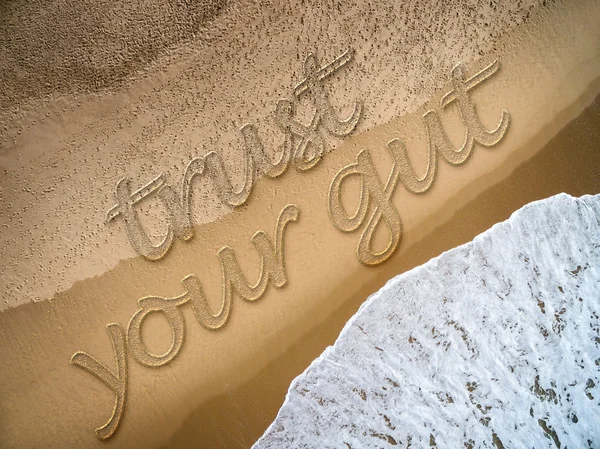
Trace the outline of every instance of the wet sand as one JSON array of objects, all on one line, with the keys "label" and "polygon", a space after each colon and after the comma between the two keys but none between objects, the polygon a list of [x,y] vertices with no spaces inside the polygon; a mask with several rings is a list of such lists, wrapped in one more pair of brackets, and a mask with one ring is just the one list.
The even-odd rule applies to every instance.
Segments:
[{"label": "wet sand", "polygon": [[[346,296],[346,302],[317,327],[311,330],[281,356],[269,364],[241,387],[231,389],[203,404],[194,411],[164,447],[185,447],[201,441],[206,447],[241,448],[250,447],[262,434],[275,418],[290,384],[325,348],[333,343],[348,320],[371,293],[378,290],[392,277],[422,264],[445,251],[470,241],[477,235],[497,223],[506,219],[516,210],[528,203],[563,192],[576,196],[600,193],[600,114],[600,97],[596,97],[593,103],[563,129],[533,157],[520,165],[502,181],[478,195],[450,217],[444,210],[429,219],[434,223],[443,223],[412,246],[402,249],[387,263],[377,269],[377,273],[369,278],[362,277],[364,284],[355,290],[341,289],[334,294]],[[536,140],[545,138],[552,129],[564,123],[564,117],[558,117],[556,122],[544,129]],[[499,173],[512,171],[511,163],[498,169]],[[294,324],[300,328],[311,326],[309,322]],[[471,197],[470,186],[461,195]],[[238,370],[245,371],[248,367],[240,366]]]},{"label": "wet sand", "polygon": [[[571,194],[598,193],[599,104],[598,57],[593,43],[557,41],[552,32],[568,33],[571,24],[583,22],[582,11],[563,10],[529,23],[497,44],[498,50],[466,65],[470,75],[501,55],[503,67],[475,96],[483,123],[490,127],[497,123],[501,109],[507,109],[514,118],[504,143],[490,150],[476,148],[471,160],[462,167],[441,166],[432,191],[416,198],[399,189],[394,198],[404,224],[403,240],[397,254],[382,266],[367,269],[355,257],[358,233],[343,234],[333,229],[326,210],[326,194],[333,175],[343,166],[354,161],[358,150],[369,147],[383,179],[388,173],[390,159],[383,146],[393,137],[403,137],[419,173],[424,170],[425,137],[421,117],[449,88],[440,84],[432,100],[415,112],[357,134],[328,154],[317,168],[306,174],[288,173],[278,180],[259,180],[250,203],[210,223],[197,226],[195,239],[187,243],[177,242],[165,259],[153,264],[139,257],[122,259],[116,267],[80,281],[48,301],[21,305],[0,313],[0,358],[9,361],[1,367],[0,412],[0,437],[9,448],[25,438],[24,423],[28,423],[26,436],[31,447],[93,447],[103,445],[118,447],[186,447],[199,444],[209,447],[249,447],[274,418],[289,384],[334,338],[365,298],[392,277],[474,237],[527,202],[563,191]],[[105,326],[114,321],[126,327],[140,297],[150,295],[175,296],[182,293],[181,279],[192,272],[199,277],[213,310],[219,309],[221,289],[216,250],[227,244],[235,250],[242,269],[252,281],[258,274],[259,258],[249,239],[259,229],[271,236],[279,211],[289,203],[297,203],[301,211],[298,223],[291,224],[286,234],[285,253],[289,284],[279,290],[269,287],[264,298],[254,305],[235,298],[230,322],[221,330],[211,333],[200,326],[189,307],[182,308],[187,332],[182,351],[172,363],[160,369],[145,368],[129,360],[129,394],[121,427],[114,438],[103,444],[95,438],[92,430],[107,421],[115,396],[96,379],[67,363],[75,351],[85,350],[113,369],[114,361]],[[148,347],[159,353],[169,349],[170,330],[160,317],[149,316],[143,334]],[[464,132],[451,108],[443,120],[455,144]],[[530,67],[533,60],[543,67],[563,63],[548,71]],[[544,47],[555,52],[540,59]],[[535,38],[541,33],[548,41]]]}]

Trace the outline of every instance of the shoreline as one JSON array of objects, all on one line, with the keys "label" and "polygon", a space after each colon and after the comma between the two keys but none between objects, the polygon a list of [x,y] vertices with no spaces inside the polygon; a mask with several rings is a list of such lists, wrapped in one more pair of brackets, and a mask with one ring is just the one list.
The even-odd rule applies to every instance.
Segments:
[{"label": "shoreline", "polygon": [[[535,42],[535,33],[556,31],[544,19],[559,21],[564,32],[571,22],[586,14],[583,6],[577,15],[566,7],[557,7],[522,26],[517,26],[498,44],[499,50],[467,65],[469,76],[496,57],[503,56],[503,68],[477,95],[478,110],[486,127],[495,124],[503,108],[515,116],[506,140],[493,150],[475,149],[471,160],[459,168],[440,163],[437,181],[427,195],[410,196],[403,190],[393,197],[405,227],[400,248],[388,262],[376,268],[362,267],[354,254],[360,233],[343,234],[334,229],[327,214],[326,195],[333,176],[345,165],[354,161],[359,150],[370,147],[381,179],[387,178],[391,161],[383,146],[393,137],[403,138],[418,173],[424,172],[426,142],[421,115],[440,100],[449,86],[437,86],[435,95],[414,112],[350,137],[308,174],[286,173],[279,180],[259,179],[251,203],[208,223],[195,227],[196,237],[189,243],[176,242],[172,252],[157,265],[136,257],[123,260],[101,275],[80,280],[48,301],[25,304],[0,312],[0,335],[7,344],[0,348],[0,356],[12,363],[1,371],[5,382],[0,391],[7,400],[0,405],[0,414],[12,417],[3,425],[8,444],[20,435],[22,422],[38,423],[30,433],[31,443],[61,445],[59,436],[85,447],[109,443],[126,447],[183,445],[195,438],[212,444],[250,445],[272,420],[292,379],[332,342],[361,303],[391,277],[423,263],[446,250],[466,242],[526,203],[564,190],[573,195],[600,192],[598,173],[600,141],[600,94],[599,62],[583,67],[584,56],[593,49],[591,45],[572,56],[578,41],[558,46],[563,41]],[[182,293],[180,280],[191,273],[199,277],[213,311],[220,309],[221,287],[217,251],[225,245],[233,247],[242,270],[252,283],[258,276],[259,256],[249,239],[260,229],[272,237],[278,212],[291,202],[300,206],[300,219],[288,231],[285,246],[289,284],[280,290],[271,289],[259,303],[251,304],[235,298],[229,324],[217,333],[202,328],[189,307],[182,310],[186,326],[186,343],[175,361],[162,369],[150,370],[130,360],[129,395],[121,429],[108,443],[97,441],[92,431],[107,421],[115,395],[87,373],[67,364],[74,352],[85,350],[114,371],[115,362],[105,325],[115,321],[125,325],[136,310],[138,299],[150,295],[173,297]],[[527,90],[530,80],[522,74],[540,49],[556,43],[554,59],[559,60],[562,52],[570,56],[563,71],[539,74],[536,87]],[[158,314],[151,314],[142,332],[146,345],[158,354],[167,351],[172,338],[170,329]],[[464,132],[453,109],[442,118],[452,143],[458,144]],[[581,138],[581,149],[572,145],[575,138]],[[349,204],[356,197],[350,187]],[[387,236],[377,235],[377,246]],[[55,417],[56,408],[65,414]]]},{"label": "shoreline", "polygon": [[[528,203],[563,192],[576,196],[591,193],[600,193],[600,178],[594,180],[590,177],[582,181],[574,177],[566,177],[549,187],[541,176],[530,176],[540,170],[539,165],[561,166],[570,167],[571,174],[577,173],[579,169],[592,173],[600,171],[600,134],[594,135],[592,127],[586,127],[587,137],[594,136],[597,150],[595,155],[592,147],[568,154],[571,148],[579,149],[577,144],[568,145],[564,143],[578,138],[576,121],[596,122],[596,130],[600,131],[600,95],[584,112],[573,119],[541,150],[532,157],[514,168],[509,160],[504,168],[511,173],[494,185],[467,201],[465,206],[447,218],[448,210],[439,211],[429,222],[445,222],[431,232],[423,231],[424,236],[407,248],[401,249],[392,258],[387,269],[382,266],[368,284],[352,292],[345,303],[325,320],[305,334],[303,338],[243,385],[207,401],[193,412],[182,426],[162,449],[191,441],[203,440],[211,447],[250,447],[274,419],[279,408],[275,403],[285,395],[293,379],[305,371],[290,373],[286,367],[291,364],[307,366],[322,353],[325,348],[335,340],[346,323],[354,314],[370,294],[380,289],[392,277],[421,265],[445,251],[466,243],[495,224],[505,220],[516,210]],[[248,417],[247,421],[233,423],[226,421],[236,408],[239,415]],[[261,410],[260,417],[272,412],[264,420],[257,422],[251,418],[258,408],[257,404],[269,405]],[[460,229],[459,223],[469,222],[471,217],[479,217],[478,223],[471,223],[471,228],[466,232]],[[487,204],[501,204],[502,210],[487,208]],[[218,431],[226,426],[230,432],[227,438]],[[271,391],[269,400],[265,400],[262,394],[267,388]],[[527,184],[525,179],[536,179],[542,182]],[[235,369],[244,371],[247,364],[243,363]],[[307,322],[297,323],[297,328],[305,328]],[[246,405],[247,409],[240,414],[240,404]],[[580,163],[575,166],[563,163],[567,161]],[[526,196],[519,198],[516,193],[527,192]],[[449,229],[443,229],[446,224],[450,225]],[[237,445],[243,438],[243,444]],[[220,419],[213,418],[218,414]]]}]

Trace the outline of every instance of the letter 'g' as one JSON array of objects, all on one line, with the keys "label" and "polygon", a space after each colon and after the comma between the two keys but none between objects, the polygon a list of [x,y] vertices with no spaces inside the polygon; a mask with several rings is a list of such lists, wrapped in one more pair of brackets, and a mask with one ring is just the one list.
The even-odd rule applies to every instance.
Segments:
[{"label": "letter 'g'", "polygon": [[[384,186],[375,169],[368,150],[364,149],[356,156],[356,162],[347,166],[337,173],[331,184],[328,199],[328,206],[331,220],[335,227],[342,232],[353,232],[363,225],[367,217],[371,200],[375,206],[361,235],[357,249],[357,256],[360,262],[368,266],[381,264],[391,257],[397,249],[400,243],[402,232],[402,225],[399,214],[391,199],[392,195],[398,184],[400,175],[400,170],[396,162],[393,166],[388,179]],[[357,209],[353,216],[348,216],[342,203],[341,196],[343,182],[350,176],[360,176],[360,195]],[[382,221],[386,224],[390,237],[387,247],[382,252],[373,252],[372,242],[375,231]]]}]

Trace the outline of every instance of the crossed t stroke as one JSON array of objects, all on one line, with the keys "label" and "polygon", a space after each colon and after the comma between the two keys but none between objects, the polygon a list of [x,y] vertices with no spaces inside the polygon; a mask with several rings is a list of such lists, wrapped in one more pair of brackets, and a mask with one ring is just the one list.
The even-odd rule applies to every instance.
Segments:
[{"label": "crossed t stroke", "polygon": [[[352,60],[354,52],[350,49],[334,60],[320,69],[316,55],[309,53],[304,64],[304,79],[294,88],[294,97],[299,100],[304,94],[309,97],[315,109],[310,125],[305,125],[294,119],[296,101],[285,99],[279,100],[276,106],[275,121],[278,127],[285,135],[280,159],[274,162],[266,152],[255,125],[247,124],[240,129],[244,143],[245,165],[244,179],[240,189],[235,191],[222,158],[213,150],[204,156],[192,159],[185,168],[179,196],[167,183],[163,173],[132,193],[130,180],[124,177],[117,182],[115,195],[117,202],[106,214],[107,223],[118,217],[122,218],[130,242],[137,253],[147,259],[154,261],[163,258],[171,248],[175,237],[185,242],[195,237],[191,213],[192,183],[195,177],[206,174],[212,182],[220,202],[231,207],[239,207],[248,200],[256,180],[257,171],[267,177],[276,178],[285,173],[290,163],[299,171],[309,170],[318,164],[325,150],[325,141],[318,129],[323,128],[332,136],[343,137],[354,131],[362,115],[363,107],[361,102],[356,101],[350,115],[344,119],[339,118],[331,105],[324,87],[324,81]],[[168,216],[168,226],[165,237],[157,244],[153,244],[144,229],[135,208],[136,204],[156,193],[166,207]]]}]

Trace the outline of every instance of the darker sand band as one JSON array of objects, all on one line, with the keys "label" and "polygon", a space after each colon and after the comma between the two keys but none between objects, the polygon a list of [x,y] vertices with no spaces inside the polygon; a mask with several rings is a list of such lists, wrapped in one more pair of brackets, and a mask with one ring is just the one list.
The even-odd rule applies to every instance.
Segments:
[{"label": "darker sand band", "polygon": [[[412,245],[399,251],[391,260],[374,271],[374,275],[354,290],[342,288],[335,293],[347,296],[346,302],[325,321],[309,332],[298,342],[241,387],[227,391],[203,404],[191,414],[165,447],[184,447],[195,442],[201,442],[208,447],[249,447],[258,439],[274,419],[292,380],[298,375],[335,340],[348,319],[353,315],[368,296],[379,289],[392,277],[422,264],[445,251],[467,242],[496,223],[507,219],[511,213],[528,203],[563,192],[576,196],[600,193],[600,97],[596,97],[593,103],[580,115],[574,119],[531,159],[523,163],[505,178],[479,195],[449,217],[447,211],[441,211],[429,220],[440,225]],[[558,117],[557,121],[539,134],[544,137],[554,127],[564,123],[564,117]],[[511,163],[497,171],[496,175],[512,170]],[[461,195],[469,195],[468,188]],[[308,323],[298,323],[299,328]],[[243,365],[238,370],[244,371]]]}]

